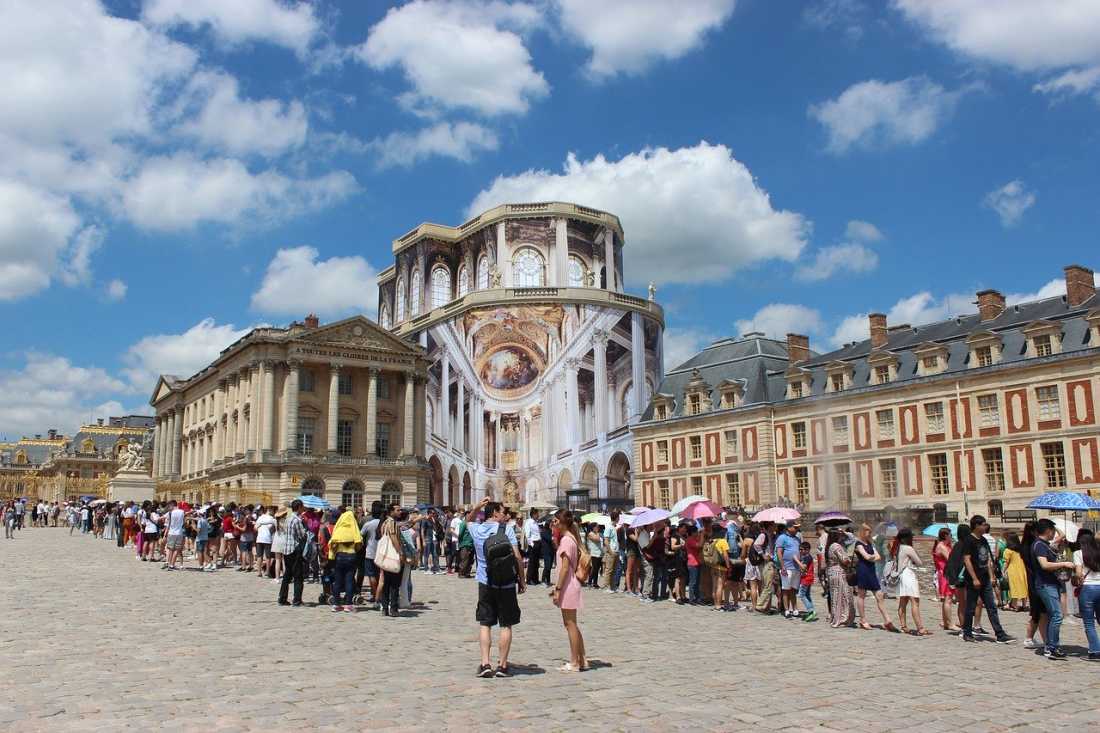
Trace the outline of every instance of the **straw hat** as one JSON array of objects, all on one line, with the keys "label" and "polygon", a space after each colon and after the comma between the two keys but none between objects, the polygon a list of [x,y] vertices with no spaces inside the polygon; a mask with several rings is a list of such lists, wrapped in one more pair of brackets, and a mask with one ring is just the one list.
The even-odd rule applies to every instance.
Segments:
[{"label": "straw hat", "polygon": [[279,519],[285,517],[289,512],[289,507],[284,507],[275,514],[275,518]]}]

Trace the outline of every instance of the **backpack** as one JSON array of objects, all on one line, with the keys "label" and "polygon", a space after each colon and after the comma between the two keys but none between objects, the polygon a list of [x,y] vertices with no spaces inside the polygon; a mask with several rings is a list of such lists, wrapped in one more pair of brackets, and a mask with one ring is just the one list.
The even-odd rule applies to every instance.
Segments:
[{"label": "backpack", "polygon": [[500,587],[516,583],[516,564],[512,545],[506,534],[506,526],[501,522],[496,533],[485,539],[483,550],[485,556],[488,585]]},{"label": "backpack", "polygon": [[574,574],[577,580],[583,585],[589,580],[591,571],[591,556],[587,553],[578,553],[578,565]]},{"label": "backpack", "polygon": [[899,585],[901,577],[901,573],[898,561],[894,559],[890,559],[885,565],[883,571],[883,584],[889,588],[894,589]]},{"label": "backpack", "polygon": [[748,553],[748,560],[751,565],[762,565],[765,561],[765,557],[757,548],[755,542],[750,547]]}]

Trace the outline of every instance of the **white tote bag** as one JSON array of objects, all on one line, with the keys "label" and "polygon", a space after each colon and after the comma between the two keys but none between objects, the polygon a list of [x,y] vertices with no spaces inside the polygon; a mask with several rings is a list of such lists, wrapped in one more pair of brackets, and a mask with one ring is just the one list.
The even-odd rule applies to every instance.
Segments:
[{"label": "white tote bag", "polygon": [[381,570],[392,573],[399,572],[401,568],[402,556],[399,548],[394,546],[388,534],[385,534],[378,540],[375,557],[375,563]]}]

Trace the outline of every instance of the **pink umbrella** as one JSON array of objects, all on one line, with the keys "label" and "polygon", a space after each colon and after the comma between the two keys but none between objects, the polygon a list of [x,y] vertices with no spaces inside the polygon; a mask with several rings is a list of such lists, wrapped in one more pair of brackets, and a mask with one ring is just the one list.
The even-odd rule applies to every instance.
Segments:
[{"label": "pink umbrella", "polygon": [[798,519],[802,515],[798,511],[792,508],[784,507],[773,507],[760,511],[751,519],[755,522],[771,522],[776,523],[780,522],[784,523]]},{"label": "pink umbrella", "polygon": [[681,512],[681,517],[687,519],[694,520],[718,516],[723,509],[710,500],[694,502]]}]

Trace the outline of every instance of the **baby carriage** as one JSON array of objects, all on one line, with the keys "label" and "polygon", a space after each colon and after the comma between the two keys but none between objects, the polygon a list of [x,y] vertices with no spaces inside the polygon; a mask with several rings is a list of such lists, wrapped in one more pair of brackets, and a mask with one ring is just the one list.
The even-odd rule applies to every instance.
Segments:
[{"label": "baby carriage", "polygon": [[333,597],[333,593],[332,588],[334,580],[334,573],[333,571],[335,563],[330,561],[326,561],[323,566],[321,576],[321,582],[322,588],[317,602],[322,605],[326,605],[330,603]]}]

